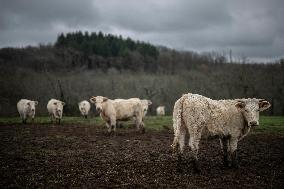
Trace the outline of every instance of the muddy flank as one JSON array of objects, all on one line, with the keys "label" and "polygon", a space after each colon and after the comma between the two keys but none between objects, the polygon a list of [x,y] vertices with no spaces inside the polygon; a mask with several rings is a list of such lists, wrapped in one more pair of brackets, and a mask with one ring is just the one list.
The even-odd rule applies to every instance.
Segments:
[{"label": "muddy flank", "polygon": [[275,134],[252,134],[239,143],[239,169],[226,169],[222,163],[222,155],[218,139],[203,140],[201,144],[200,157],[201,174],[194,174],[190,160],[183,162],[184,166],[181,171],[177,165],[177,158],[172,156],[170,147],[173,137],[172,131],[168,130],[160,131],[148,131],[144,134],[137,133],[134,129],[118,129],[116,135],[109,136],[106,132],[106,128],[101,126],[69,125],[58,126],[54,125],[0,125],[0,188],[7,188],[23,187],[30,188],[78,187],[91,188],[111,188],[115,187],[122,188],[173,188],[177,187],[200,188],[282,188],[284,184],[284,136]]}]

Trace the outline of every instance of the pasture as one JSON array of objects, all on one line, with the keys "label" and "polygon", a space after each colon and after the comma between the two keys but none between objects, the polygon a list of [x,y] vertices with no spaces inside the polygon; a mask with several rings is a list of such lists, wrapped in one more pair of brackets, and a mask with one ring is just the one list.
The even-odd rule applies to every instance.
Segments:
[{"label": "pasture", "polygon": [[189,158],[182,171],[177,169],[176,157],[172,156],[170,146],[173,139],[172,123],[171,116],[160,117],[150,116],[145,119],[146,129],[146,134],[139,134],[129,121],[122,128],[118,128],[116,134],[109,136],[103,123],[99,117],[85,119],[81,117],[63,117],[62,125],[51,124],[48,117],[37,117],[34,124],[22,125],[19,117],[5,118],[0,118],[0,188],[48,188],[69,187],[100,188],[104,187],[131,188],[135,187],[144,188],[169,188],[180,187],[205,188],[282,188],[284,184],[284,165],[283,161],[284,155],[284,117],[271,117],[261,116],[260,121],[260,126],[252,130],[250,134],[239,143],[239,169],[226,169],[222,163],[222,153],[219,145],[219,141],[213,138],[203,139],[201,143],[200,158],[201,174],[193,174]]}]

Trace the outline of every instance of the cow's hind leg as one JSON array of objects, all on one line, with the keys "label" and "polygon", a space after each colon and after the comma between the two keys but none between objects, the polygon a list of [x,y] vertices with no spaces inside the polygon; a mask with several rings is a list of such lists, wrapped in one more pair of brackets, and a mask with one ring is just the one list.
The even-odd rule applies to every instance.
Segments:
[{"label": "cow's hind leg", "polygon": [[134,118],[134,119],[137,131],[140,131],[141,133],[145,133],[145,130],[143,121],[143,117],[139,115],[135,117]]},{"label": "cow's hind leg", "polygon": [[194,160],[193,159],[194,171],[198,173],[200,172],[198,160],[199,143],[201,138],[201,132],[200,132],[194,131],[196,132],[190,133],[190,135],[189,144],[191,148],[191,152],[193,156]]},{"label": "cow's hind leg", "polygon": [[[185,142],[186,136],[186,129],[183,127],[179,127],[177,131],[176,129],[175,136],[172,146],[174,151],[172,152],[175,154],[177,154],[177,171],[179,172],[183,172],[186,168],[187,166],[186,157],[184,157]],[[177,149],[179,146],[179,150]]]}]

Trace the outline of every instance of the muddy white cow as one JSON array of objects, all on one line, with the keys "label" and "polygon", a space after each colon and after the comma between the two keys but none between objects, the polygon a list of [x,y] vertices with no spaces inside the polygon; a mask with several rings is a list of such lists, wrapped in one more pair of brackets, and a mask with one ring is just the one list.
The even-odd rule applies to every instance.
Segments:
[{"label": "muddy white cow", "polygon": [[51,121],[52,123],[55,118],[55,123],[58,123],[59,125],[62,118],[63,111],[63,107],[65,104],[65,103],[59,100],[55,99],[52,99],[48,101],[47,108],[49,114],[51,118]]},{"label": "muddy white cow", "polygon": [[143,110],[143,119],[145,117],[148,111],[149,106],[153,103],[151,101],[146,99],[142,99],[141,101]]},{"label": "muddy white cow", "polygon": [[187,93],[175,102],[173,113],[173,118],[174,138],[172,146],[174,151],[176,151],[179,145],[179,152],[182,154],[184,150],[184,145],[188,143],[185,142],[186,134],[189,134],[189,144],[194,160],[195,169],[198,171],[197,161],[198,157],[199,144],[202,134],[206,132],[211,134],[219,136],[222,150],[223,148],[224,155],[224,162],[225,166],[230,166],[237,167],[237,148],[238,142],[248,134],[251,128],[259,125],[259,112],[266,110],[270,107],[270,103],[266,100],[253,98],[229,100],[215,100],[196,94]]},{"label": "muddy white cow", "polygon": [[86,119],[89,113],[90,109],[91,106],[89,102],[85,100],[82,101],[78,103],[79,109],[81,113],[81,115],[85,117]]},{"label": "muddy white cow", "polygon": [[18,101],[17,105],[17,109],[19,113],[23,123],[25,124],[27,123],[27,119],[30,118],[32,119],[32,123],[34,121],[35,113],[35,108],[37,104],[38,106],[38,101],[34,101],[25,99],[22,99]]},{"label": "muddy white cow", "polygon": [[145,131],[144,127],[143,118],[143,110],[141,101],[139,98],[123,99],[118,99],[112,100],[102,96],[92,96],[94,97],[90,98],[90,102],[95,104],[96,108],[96,110],[100,113],[100,117],[106,122],[106,125],[108,129],[108,132],[115,131],[116,129],[116,122],[119,121],[123,121],[134,120],[137,128],[137,130],[141,129],[141,133]]},{"label": "muddy white cow", "polygon": [[156,112],[158,117],[159,116],[164,116],[165,114],[165,106],[161,106],[157,107]]}]

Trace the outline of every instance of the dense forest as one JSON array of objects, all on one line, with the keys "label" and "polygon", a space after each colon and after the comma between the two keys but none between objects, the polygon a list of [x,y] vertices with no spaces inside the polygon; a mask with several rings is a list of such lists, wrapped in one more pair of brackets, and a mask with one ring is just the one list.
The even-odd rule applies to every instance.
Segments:
[{"label": "dense forest", "polygon": [[150,114],[154,114],[154,109],[159,105],[165,105],[167,113],[171,114],[174,102],[184,93],[190,92],[204,95],[216,99],[251,97],[264,98],[269,100],[273,106],[266,114],[273,115],[284,115],[284,59],[269,64],[259,63],[248,63],[247,58],[243,57],[239,59],[233,58],[231,53],[226,54],[213,52],[199,53],[188,51],[180,51],[114,35],[93,32],[91,33],[78,31],[73,33],[59,34],[55,44],[32,46],[21,48],[0,48],[0,115],[11,116],[17,115],[16,106],[17,101],[22,98],[39,100],[38,114],[47,115],[46,104],[50,98],[57,98],[65,101],[67,105],[64,110],[65,115],[79,115],[77,102],[95,95],[102,95],[111,98],[123,98],[138,97],[152,100],[153,104],[150,108]]}]

